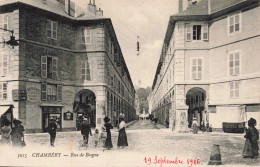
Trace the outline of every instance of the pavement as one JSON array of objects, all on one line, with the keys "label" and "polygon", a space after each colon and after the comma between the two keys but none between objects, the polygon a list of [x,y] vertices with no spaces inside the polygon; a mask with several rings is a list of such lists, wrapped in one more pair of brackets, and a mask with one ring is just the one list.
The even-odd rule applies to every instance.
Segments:
[{"label": "pavement", "polygon": [[[114,167],[118,166],[127,167],[143,167],[147,166],[158,167],[174,167],[172,166],[186,167],[207,166],[210,159],[213,144],[219,144],[222,164],[225,166],[259,166],[259,158],[254,159],[242,158],[242,152],[245,140],[242,134],[236,134],[216,132],[209,132],[196,134],[188,133],[173,133],[168,129],[160,125],[155,125],[147,120],[141,120],[128,123],[126,131],[129,146],[123,149],[117,147],[117,143],[118,133],[116,129],[112,130],[112,141],[114,148],[110,150],[103,150],[100,142],[98,147],[94,147],[94,138],[90,136],[88,148],[83,148],[79,146],[82,141],[82,137],[79,131],[67,132],[58,132],[55,143],[55,147],[50,147],[49,142],[49,136],[47,133],[25,134],[26,147],[20,149],[16,149],[0,146],[0,166],[74,166],[103,166]],[[43,157],[49,155],[56,155],[56,157]],[[163,163],[168,161],[173,163]]]}]

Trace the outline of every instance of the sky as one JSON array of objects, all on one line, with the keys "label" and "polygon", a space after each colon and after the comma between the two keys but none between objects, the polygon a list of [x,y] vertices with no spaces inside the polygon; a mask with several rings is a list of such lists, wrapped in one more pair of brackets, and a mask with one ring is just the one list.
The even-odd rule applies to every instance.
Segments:
[{"label": "sky", "polygon": [[[177,13],[178,9],[178,0],[96,0],[96,4],[97,8],[101,8],[104,13],[104,17],[111,18],[113,26],[123,54],[129,72],[133,83],[136,86],[145,88],[149,86],[150,87],[152,86],[163,43],[170,15]],[[73,0],[79,5],[83,8],[89,3],[89,0]],[[139,36],[140,48],[140,54],[141,55],[137,56],[137,36]]]}]

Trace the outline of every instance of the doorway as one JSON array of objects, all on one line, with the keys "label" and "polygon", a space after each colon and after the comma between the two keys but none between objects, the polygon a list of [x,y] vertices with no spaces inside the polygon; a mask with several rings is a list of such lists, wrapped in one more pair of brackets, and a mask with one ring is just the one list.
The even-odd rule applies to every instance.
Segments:
[{"label": "doorway", "polygon": [[62,131],[62,122],[61,111],[61,107],[43,107],[42,109],[43,113],[42,120],[42,126],[43,132],[48,132],[48,125],[50,121],[51,118],[54,119],[55,122],[57,126],[57,131]]}]

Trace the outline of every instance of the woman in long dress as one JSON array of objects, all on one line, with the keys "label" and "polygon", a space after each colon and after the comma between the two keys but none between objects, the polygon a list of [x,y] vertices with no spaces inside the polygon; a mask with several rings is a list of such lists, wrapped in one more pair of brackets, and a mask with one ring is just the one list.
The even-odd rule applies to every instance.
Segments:
[{"label": "woman in long dress", "polygon": [[252,158],[257,157],[259,156],[258,152],[259,148],[258,143],[259,137],[259,133],[255,127],[256,125],[256,120],[254,118],[250,118],[250,120],[248,122],[248,126],[249,126],[246,132],[246,135],[244,137],[248,140],[246,140],[243,152],[243,155],[245,158],[248,157]]},{"label": "woman in long dress", "polygon": [[114,128],[113,127],[109,121],[111,120],[107,117],[105,117],[104,120],[105,124],[104,125],[106,129],[107,137],[105,143],[105,148],[109,149],[113,148],[111,136],[111,131],[109,130]]},{"label": "woman in long dress", "polygon": [[10,145],[11,143],[10,138],[11,132],[12,130],[10,126],[10,122],[6,119],[5,121],[4,119],[4,127],[1,128],[2,137],[1,138],[1,144],[6,145]]},{"label": "woman in long dress", "polygon": [[11,134],[12,146],[17,147],[23,147],[24,136],[23,131],[24,133],[24,127],[20,124],[23,123],[19,120],[16,120],[16,118],[13,122],[15,126],[12,130]]},{"label": "woman in long dress", "polygon": [[117,145],[120,149],[120,147],[125,148],[123,147],[128,146],[127,137],[125,129],[126,129],[125,126],[124,115],[122,114],[120,114],[119,119],[119,130],[118,141]]}]

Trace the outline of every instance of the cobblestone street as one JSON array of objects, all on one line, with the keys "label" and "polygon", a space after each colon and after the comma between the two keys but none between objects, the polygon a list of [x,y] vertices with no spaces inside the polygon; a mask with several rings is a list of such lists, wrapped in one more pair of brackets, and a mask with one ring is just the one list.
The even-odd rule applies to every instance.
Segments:
[{"label": "cobblestone street", "polygon": [[[166,157],[169,160],[174,160],[177,158],[185,163],[180,166],[189,166],[187,163],[187,159],[199,159],[200,165],[207,165],[210,157],[212,144],[219,144],[221,152],[222,160],[223,165],[233,166],[242,165],[252,165],[257,166],[259,163],[259,158],[255,159],[246,159],[242,158],[242,151],[244,143],[243,134],[211,133],[200,133],[196,135],[189,133],[178,134],[170,132],[166,129],[159,129],[149,121],[146,120],[142,121],[138,121],[131,125],[127,129],[127,134],[129,147],[124,149],[117,149],[117,140],[118,134],[116,129],[113,129],[112,134],[113,149],[104,151],[100,145],[95,149],[94,144],[93,137],[90,137],[88,150],[80,149],[79,144],[82,139],[80,132],[63,132],[57,133],[55,147],[53,148],[49,146],[49,135],[45,133],[31,134],[26,134],[25,138],[27,145],[26,147],[20,150],[15,150],[8,152],[4,149],[0,149],[0,165],[5,165],[3,159],[7,158],[15,165],[24,165],[51,166],[57,163],[64,163],[64,166],[68,166],[75,163],[86,164],[92,164],[95,166],[151,166],[158,167],[161,165],[152,163],[157,155],[157,159]],[[36,158],[36,153],[61,153],[61,158],[52,158],[52,161],[47,160],[45,164],[38,164],[39,159],[43,160],[47,158],[41,157]],[[18,154],[27,154],[27,158],[18,158]],[[151,158],[151,164],[145,163],[144,158]],[[89,154],[89,156],[84,158],[78,157],[81,154]],[[91,154],[98,154],[98,157],[91,158]],[[171,164],[162,164],[162,166],[175,166]]]}]

